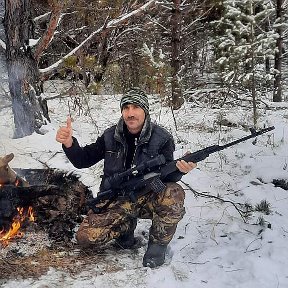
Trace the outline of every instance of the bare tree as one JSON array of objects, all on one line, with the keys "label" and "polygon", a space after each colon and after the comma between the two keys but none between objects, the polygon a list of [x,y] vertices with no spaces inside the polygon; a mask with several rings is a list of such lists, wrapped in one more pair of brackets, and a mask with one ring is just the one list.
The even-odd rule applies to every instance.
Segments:
[{"label": "bare tree", "polygon": [[98,29],[94,29],[89,35],[84,37],[79,44],[77,40],[77,45],[72,49],[65,55],[57,61],[44,69],[42,69],[42,73],[48,73],[52,70],[62,65],[65,60],[72,55],[75,55],[79,50],[90,46],[90,44],[98,38],[101,33],[106,33],[127,22],[130,18],[135,17],[140,15],[147,10],[151,8],[151,6],[155,5],[157,1],[155,0],[149,0],[144,4],[138,5],[131,11],[125,11],[117,17],[113,19],[107,19]]},{"label": "bare tree", "polygon": [[[40,101],[42,97],[37,97],[39,91],[38,86],[40,75],[51,72],[56,68],[64,63],[69,56],[74,55],[82,49],[86,49],[101,33],[107,33],[119,25],[125,23],[132,17],[140,14],[151,6],[155,4],[156,0],[150,0],[143,4],[138,4],[138,1],[131,2],[132,11],[124,10],[123,14],[111,20],[107,19],[99,29],[95,30],[88,36],[83,34],[81,43],[77,42],[71,50],[59,60],[45,69],[40,71],[38,67],[39,62],[44,51],[50,46],[60,21],[61,13],[64,7],[63,3],[70,4],[69,1],[51,0],[46,1],[50,7],[49,20],[46,26],[46,29],[37,45],[33,46],[30,40],[35,39],[34,34],[34,24],[32,20],[32,0],[5,0],[5,14],[6,50],[9,80],[9,87],[12,99],[12,107],[14,115],[15,129],[14,137],[23,137],[39,131],[40,127],[45,123],[44,115],[49,119],[46,102]],[[105,53],[102,62],[106,66],[109,50],[105,47]],[[104,36],[104,45],[106,40]]]},{"label": "bare tree", "polygon": [[6,47],[7,66],[9,79],[9,88],[12,99],[12,108],[14,116],[15,128],[14,138],[15,136],[17,138],[32,134],[34,131],[38,131],[44,120],[42,116],[40,105],[37,103],[36,94],[37,93],[36,88],[39,78],[39,72],[37,68],[37,62],[33,56],[31,48],[29,45],[29,39],[33,39],[33,27],[31,11],[32,11],[31,2],[28,0],[5,0],[5,17]]},{"label": "bare tree", "polygon": [[181,24],[182,20],[180,7],[182,0],[173,0],[174,4],[171,10],[172,15],[171,20],[171,63],[172,73],[171,90],[172,94],[171,105],[173,109],[178,109],[183,105],[184,101],[182,94],[181,86],[179,80],[180,75],[179,74],[181,66],[181,59],[180,55],[181,51]]}]

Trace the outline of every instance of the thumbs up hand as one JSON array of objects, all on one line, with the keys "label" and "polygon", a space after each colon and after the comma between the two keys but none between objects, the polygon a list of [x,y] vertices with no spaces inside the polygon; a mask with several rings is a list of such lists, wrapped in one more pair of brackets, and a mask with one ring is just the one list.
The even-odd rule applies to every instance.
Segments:
[{"label": "thumbs up hand", "polygon": [[71,117],[68,117],[66,122],[66,126],[63,126],[58,129],[56,136],[56,141],[63,144],[66,148],[70,148],[72,146],[73,142],[72,136],[73,134],[72,125],[72,121]]}]

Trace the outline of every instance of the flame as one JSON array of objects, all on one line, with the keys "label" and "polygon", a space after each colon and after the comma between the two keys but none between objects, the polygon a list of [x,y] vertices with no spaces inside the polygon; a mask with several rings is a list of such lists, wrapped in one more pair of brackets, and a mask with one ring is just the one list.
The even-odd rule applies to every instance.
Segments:
[{"label": "flame", "polygon": [[20,182],[18,178],[17,177],[14,184],[16,187],[20,185]]},{"label": "flame", "polygon": [[3,228],[0,232],[0,241],[2,242],[16,238],[20,238],[23,237],[24,233],[19,231],[23,222],[24,222],[28,217],[29,221],[33,222],[35,221],[35,217],[33,212],[33,208],[31,206],[27,208],[19,207],[17,209],[18,213],[15,217],[14,215],[13,221],[10,228],[6,233]]},{"label": "flame", "polygon": [[[30,205],[27,209],[27,207],[18,207],[17,210],[18,211],[17,215],[13,217],[12,223],[10,229],[6,232],[5,229],[0,230],[0,242],[1,242],[7,245],[7,241],[15,238],[19,238],[23,237],[24,233],[19,231],[24,221],[27,219],[31,222],[35,222],[35,217],[33,211],[33,209]],[[21,182],[17,177],[14,184],[16,187],[20,186]],[[5,185],[1,184],[0,184],[0,188],[1,188]]]},{"label": "flame", "polygon": [[28,209],[28,217],[30,222],[34,222],[35,221],[35,217],[33,212],[33,208],[30,206]]}]

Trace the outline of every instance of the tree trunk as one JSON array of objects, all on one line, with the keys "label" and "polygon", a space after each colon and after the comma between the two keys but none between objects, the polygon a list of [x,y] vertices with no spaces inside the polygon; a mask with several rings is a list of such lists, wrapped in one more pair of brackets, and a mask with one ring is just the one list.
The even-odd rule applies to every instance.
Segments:
[{"label": "tree trunk", "polygon": [[274,84],[273,102],[281,102],[282,100],[282,58],[283,40],[282,36],[283,32],[282,23],[283,25],[283,13],[284,13],[282,5],[283,5],[284,0],[277,0],[276,3],[276,20],[278,25],[276,31],[279,36],[277,39],[276,44],[275,61],[275,65],[274,67],[276,71],[275,73]]},{"label": "tree trunk", "polygon": [[[254,128],[256,128],[257,122],[257,106],[256,104],[257,100],[256,81],[255,71],[256,67],[255,50],[255,29],[254,22],[251,21],[250,26],[250,34],[251,42],[250,40],[251,49],[250,47],[251,59],[251,65],[250,69],[252,69],[252,75],[251,84],[250,88],[252,96],[253,116],[253,122]],[[250,6],[250,15],[252,18],[255,13],[253,5],[253,3],[251,3]]]},{"label": "tree trunk", "polygon": [[181,0],[174,0],[174,5],[172,9],[171,24],[171,33],[172,31],[171,40],[171,57],[172,79],[171,86],[172,94],[171,105],[173,109],[178,109],[183,105],[184,101],[182,94],[181,86],[179,82],[179,74],[181,67],[180,57],[181,47],[181,22],[182,20],[180,8]]},{"label": "tree trunk", "polygon": [[31,48],[29,45],[29,39],[33,38],[33,27],[31,13],[32,10],[30,0],[5,0],[5,17],[4,21],[6,37],[6,53],[9,82],[9,88],[12,99],[12,108],[14,116],[14,120],[15,128],[14,137],[18,138],[30,135],[34,132],[38,132],[42,124],[44,124],[44,120],[41,113],[41,109],[38,101],[36,97],[37,85],[39,78],[39,71],[37,65],[37,63],[32,54]]},{"label": "tree trunk", "polygon": [[99,39],[98,43],[92,43],[98,45],[98,55],[97,64],[100,69],[97,70],[94,74],[94,81],[99,84],[101,83],[104,75],[107,69],[108,62],[110,58],[112,49],[114,48],[110,47],[108,47],[109,45],[108,40],[109,42],[109,37],[110,31],[104,31]]}]

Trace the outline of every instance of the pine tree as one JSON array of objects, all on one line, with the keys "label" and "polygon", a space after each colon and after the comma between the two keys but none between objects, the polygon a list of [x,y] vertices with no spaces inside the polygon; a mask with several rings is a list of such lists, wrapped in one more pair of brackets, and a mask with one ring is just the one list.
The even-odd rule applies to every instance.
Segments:
[{"label": "pine tree", "polygon": [[267,19],[275,12],[270,1],[262,0],[223,0],[223,15],[221,19],[213,23],[216,33],[214,43],[216,54],[216,63],[223,85],[235,89],[247,91],[252,99],[254,124],[256,125],[257,116],[256,107],[256,103],[259,97],[271,87],[271,82],[273,78],[273,73],[265,68],[265,64],[268,58],[273,59],[274,55],[274,48],[276,35],[273,29],[265,29],[267,23]]}]

